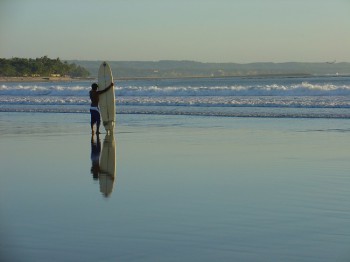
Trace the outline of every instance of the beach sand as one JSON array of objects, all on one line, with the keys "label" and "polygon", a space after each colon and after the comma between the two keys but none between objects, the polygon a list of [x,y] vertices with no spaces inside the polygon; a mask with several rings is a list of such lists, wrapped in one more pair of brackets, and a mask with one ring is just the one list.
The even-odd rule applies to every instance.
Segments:
[{"label": "beach sand", "polygon": [[[105,178],[96,180],[91,173],[91,139],[88,114],[12,113],[0,113],[1,173],[0,180],[0,260],[7,261],[220,261],[348,261],[350,257],[349,247],[350,239],[350,175],[349,147],[350,119],[274,119],[133,115],[117,115],[117,126],[114,136],[116,148],[116,174],[111,183],[109,198],[104,196],[100,184],[106,182]],[[103,151],[105,135],[100,136]]]}]

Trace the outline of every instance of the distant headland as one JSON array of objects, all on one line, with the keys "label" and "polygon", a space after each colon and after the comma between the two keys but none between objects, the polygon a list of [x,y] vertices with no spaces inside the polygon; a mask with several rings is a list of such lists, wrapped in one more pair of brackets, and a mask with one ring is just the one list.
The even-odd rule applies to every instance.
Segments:
[{"label": "distant headland", "polygon": [[[336,76],[343,75],[350,75],[350,63],[305,63],[297,62],[275,63],[250,63],[246,64],[232,63],[207,63],[192,61],[161,60],[163,61],[108,61],[112,69],[115,78],[173,78],[196,77],[248,77],[271,76],[301,76],[324,75],[332,75]],[[102,61],[93,61],[69,60],[68,62],[74,63],[87,69],[90,73],[90,77],[96,77],[100,65]]]},{"label": "distant headland", "polygon": [[[237,63],[207,63],[192,61],[160,60],[162,61],[108,61],[112,69],[115,79],[137,79],[144,78],[148,79],[159,78],[216,77],[248,77],[281,76],[294,77],[318,75],[319,76],[346,76],[350,75],[350,63],[344,62],[339,63],[335,62],[313,63],[292,62],[280,63],[276,63],[266,62],[241,64]],[[0,58],[0,81],[64,81],[91,80],[96,78],[99,67],[102,61],[72,60],[61,61],[60,58],[52,59],[45,56],[37,59],[15,58],[8,59]]]}]

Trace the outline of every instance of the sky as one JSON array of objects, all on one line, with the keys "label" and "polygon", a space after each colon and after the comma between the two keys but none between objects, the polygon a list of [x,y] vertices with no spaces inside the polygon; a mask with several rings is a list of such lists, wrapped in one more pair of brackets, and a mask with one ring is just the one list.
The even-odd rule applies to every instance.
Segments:
[{"label": "sky", "polygon": [[34,58],[46,55],[51,58],[87,60],[132,61],[188,60],[203,62],[229,62],[240,63],[263,62],[323,62],[327,61],[350,62],[350,0],[0,0],[0,58],[19,57]]}]

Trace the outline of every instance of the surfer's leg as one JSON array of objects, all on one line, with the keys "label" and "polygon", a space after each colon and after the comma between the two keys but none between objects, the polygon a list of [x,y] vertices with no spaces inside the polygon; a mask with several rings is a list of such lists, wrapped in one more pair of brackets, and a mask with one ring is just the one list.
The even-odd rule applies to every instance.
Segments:
[{"label": "surfer's leg", "polygon": [[91,126],[91,133],[94,134],[94,132],[93,127],[96,122],[97,122],[95,118],[95,112],[94,110],[90,110],[91,118],[90,124]]},{"label": "surfer's leg", "polygon": [[95,112],[97,113],[96,116],[96,126],[97,128],[96,133],[99,134],[100,134],[99,130],[101,121],[100,119],[100,115],[99,112]]}]

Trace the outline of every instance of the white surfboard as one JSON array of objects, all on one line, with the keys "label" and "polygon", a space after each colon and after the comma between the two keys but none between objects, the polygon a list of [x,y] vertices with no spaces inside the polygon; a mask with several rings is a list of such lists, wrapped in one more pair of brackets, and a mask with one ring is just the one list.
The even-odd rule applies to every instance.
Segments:
[{"label": "white surfboard", "polygon": [[[113,86],[106,92],[100,95],[99,102],[99,106],[102,119],[102,122],[107,133],[112,132],[114,128],[115,124],[116,109],[115,104],[115,91]],[[113,77],[111,69],[107,62],[103,62],[100,66],[98,73],[98,90],[102,90],[109,86],[113,81]]]},{"label": "white surfboard", "polygon": [[99,176],[100,192],[106,197],[110,196],[113,190],[116,174],[116,151],[115,140],[112,132],[110,135],[106,135],[104,140],[100,159],[100,171]]}]

